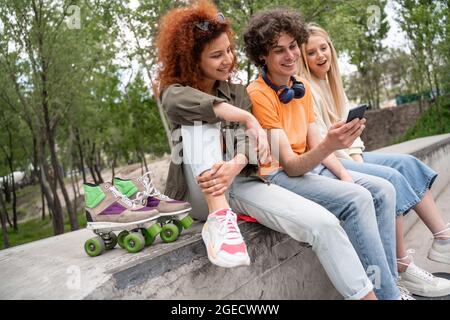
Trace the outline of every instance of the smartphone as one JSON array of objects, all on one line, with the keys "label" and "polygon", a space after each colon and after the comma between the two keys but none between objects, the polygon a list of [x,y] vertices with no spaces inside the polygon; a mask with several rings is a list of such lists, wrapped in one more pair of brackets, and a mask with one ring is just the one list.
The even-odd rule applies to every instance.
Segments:
[{"label": "smartphone", "polygon": [[346,122],[346,123],[350,122],[354,119],[357,118],[362,119],[366,110],[368,107],[368,105],[366,104],[361,104],[354,108],[352,108],[349,112]]}]

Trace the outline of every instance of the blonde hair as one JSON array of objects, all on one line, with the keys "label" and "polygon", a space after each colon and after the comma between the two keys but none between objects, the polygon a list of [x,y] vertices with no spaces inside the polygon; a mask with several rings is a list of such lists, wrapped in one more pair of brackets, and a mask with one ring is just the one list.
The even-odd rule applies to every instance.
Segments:
[{"label": "blonde hair", "polygon": [[[331,62],[329,71],[327,73],[327,78],[328,82],[334,102],[334,106],[329,106],[326,99],[325,100],[320,89],[319,93],[322,97],[322,101],[326,106],[331,122],[334,123],[341,120],[345,106],[346,100],[338,64],[336,51],[328,34],[326,31],[317,25],[309,22],[306,26],[308,37],[315,36],[319,36],[325,39],[331,50]],[[302,57],[299,63],[299,75],[306,78],[312,83],[313,83],[312,75],[307,62],[306,47],[307,42],[301,44],[301,53]]]}]

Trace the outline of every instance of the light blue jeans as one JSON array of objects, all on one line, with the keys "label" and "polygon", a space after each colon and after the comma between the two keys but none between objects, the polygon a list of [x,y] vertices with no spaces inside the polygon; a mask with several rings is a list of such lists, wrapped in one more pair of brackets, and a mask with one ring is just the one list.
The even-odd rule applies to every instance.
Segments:
[{"label": "light blue jeans", "polygon": [[371,175],[383,178],[391,182],[396,190],[396,212],[397,216],[407,214],[411,208],[414,208],[422,199],[426,191],[430,189],[437,176],[437,173],[413,156],[404,154],[365,152],[363,154],[364,163],[348,160],[340,160],[346,169]]},{"label": "light blue jeans", "polygon": [[355,249],[366,271],[373,271],[378,278],[379,285],[375,285],[375,293],[379,299],[399,299],[400,293],[396,285],[397,274],[396,259],[395,214],[395,189],[387,180],[376,177],[355,172],[349,171],[355,183],[351,183],[340,181],[324,165],[319,165],[313,171],[302,176],[294,177],[289,177],[283,169],[266,177],[269,181],[317,203],[326,208],[342,221],[342,225]]},{"label": "light blue jeans", "polygon": [[[257,178],[237,176],[234,181],[229,191],[229,202],[233,211],[250,215],[256,219],[261,224],[273,230],[287,234],[297,241],[307,243],[311,245],[329,278],[335,287],[345,299],[360,299],[373,290],[373,286],[344,230],[335,216],[323,207],[292,192],[274,184],[267,185]],[[192,205],[194,217],[200,220],[205,220],[208,214],[208,209],[203,194],[196,182],[196,178],[215,163],[223,159],[220,131],[218,125],[205,124],[201,126],[182,126],[183,150],[183,168],[189,191],[188,199]]]}]

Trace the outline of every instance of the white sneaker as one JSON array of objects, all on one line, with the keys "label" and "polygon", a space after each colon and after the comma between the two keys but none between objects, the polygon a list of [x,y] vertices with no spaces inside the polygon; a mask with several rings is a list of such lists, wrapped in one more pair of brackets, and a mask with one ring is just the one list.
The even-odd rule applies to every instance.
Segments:
[{"label": "white sneaker", "polygon": [[[450,223],[448,223],[446,228],[432,235],[435,237],[435,238],[430,249],[428,253],[428,258],[431,260],[443,263],[450,264],[450,238],[444,235],[450,230]],[[448,239],[436,239],[437,236],[441,237],[445,237]]]},{"label": "white sneaker", "polygon": [[406,288],[413,294],[425,297],[438,297],[445,296],[450,294],[450,281],[445,279],[433,276],[432,274],[422,269],[416,265],[412,261],[407,268],[405,272],[400,273],[400,277],[398,281],[399,285],[400,285]]},{"label": "white sneaker", "polygon": [[443,263],[450,264],[450,239],[446,240],[442,240],[434,239],[434,240],[430,249],[428,253],[428,257],[429,259],[434,261]]},{"label": "white sneaker", "polygon": [[250,258],[247,252],[247,248],[239,229],[237,225],[237,216],[229,209],[223,209],[210,214],[202,229],[202,237],[206,246],[208,257],[213,264],[223,267],[228,268],[245,265],[250,265]]}]

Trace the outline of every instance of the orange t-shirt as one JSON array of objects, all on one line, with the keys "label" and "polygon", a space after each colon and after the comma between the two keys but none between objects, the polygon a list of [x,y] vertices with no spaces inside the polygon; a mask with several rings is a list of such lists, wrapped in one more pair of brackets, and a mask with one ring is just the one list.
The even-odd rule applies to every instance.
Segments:
[{"label": "orange t-shirt", "polygon": [[[309,83],[305,79],[297,77],[305,85],[305,94],[303,98],[299,99],[294,99],[286,104],[281,103],[276,92],[265,83],[261,76],[260,76],[248,86],[247,90],[252,102],[252,112],[264,129],[283,129],[287,136],[292,149],[296,153],[300,155],[306,151],[307,145],[307,133],[309,125],[315,121],[312,99]],[[281,167],[278,161],[274,160],[271,164],[260,167],[260,175],[268,175]]]}]

